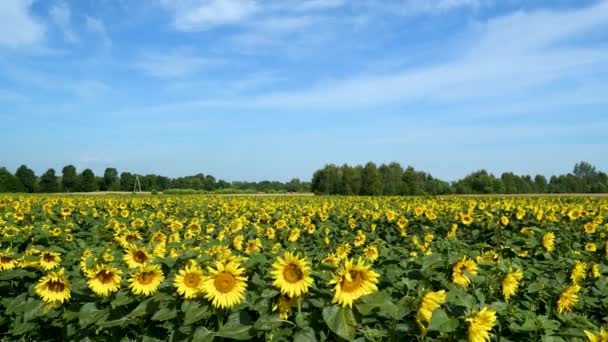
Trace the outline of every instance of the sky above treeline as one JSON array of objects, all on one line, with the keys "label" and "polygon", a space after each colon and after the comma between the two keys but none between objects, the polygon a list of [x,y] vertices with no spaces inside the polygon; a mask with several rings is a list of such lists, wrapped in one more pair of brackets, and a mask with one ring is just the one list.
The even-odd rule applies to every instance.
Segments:
[{"label": "sky above treeline", "polygon": [[435,0],[1,0],[0,13],[0,165],[13,170],[25,163],[39,174],[52,167],[59,171],[68,163],[100,173],[109,165],[123,171],[160,174],[172,177],[203,173],[227,180],[309,180],[313,172],[327,163],[399,162],[450,181],[482,168],[499,175],[502,171],[550,175],[570,172],[577,161],[585,160],[606,172],[608,165],[608,1]]}]

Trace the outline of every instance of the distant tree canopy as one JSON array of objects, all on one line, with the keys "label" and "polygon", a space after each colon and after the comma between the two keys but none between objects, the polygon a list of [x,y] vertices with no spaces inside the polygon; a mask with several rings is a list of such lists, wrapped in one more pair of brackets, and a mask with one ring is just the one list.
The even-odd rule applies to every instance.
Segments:
[{"label": "distant tree canopy", "polygon": [[415,169],[411,166],[403,169],[399,163],[382,164],[378,168],[373,162],[369,162],[363,166],[350,166],[346,164],[339,167],[333,164],[329,164],[314,173],[311,183],[311,190],[317,194],[366,195],[426,195],[457,194],[505,194],[550,193],[603,193],[608,192],[608,176],[587,162],[581,162],[575,165],[573,172],[566,175],[552,176],[548,182],[544,175],[531,176],[527,175],[517,175],[512,172],[504,172],[499,178],[483,169],[473,172],[461,179],[450,183],[434,178],[429,174]]},{"label": "distant tree canopy", "polygon": [[6,167],[0,167],[0,192],[6,193],[33,192],[51,193],[56,192],[125,191],[133,191],[138,178],[142,191],[162,191],[170,189],[178,189],[225,193],[236,192],[313,192],[317,194],[360,195],[431,195],[454,194],[502,194],[553,193],[608,193],[608,175],[589,163],[582,161],[575,165],[572,172],[564,175],[551,176],[549,180],[543,175],[517,175],[512,172],[504,172],[498,177],[484,170],[475,171],[456,181],[449,182],[438,179],[425,172],[417,170],[411,166],[404,168],[398,163],[394,162],[377,166],[374,162],[354,166],[329,164],[313,173],[311,183],[294,178],[287,182],[271,181],[247,182],[239,181],[229,182],[201,173],[190,176],[171,178],[154,174],[143,175],[127,172],[119,173],[117,168],[107,167],[102,176],[96,176],[92,169],[86,169],[79,173],[74,165],[63,166],[60,177],[51,167],[38,178],[33,170],[22,164],[13,175]]},{"label": "distant tree canopy", "polygon": [[92,169],[85,169],[80,174],[74,165],[68,165],[62,168],[60,178],[53,168],[49,169],[38,178],[30,168],[22,164],[13,175],[6,167],[0,167],[0,193],[40,192],[44,193],[65,192],[119,191],[134,191],[137,177],[141,186],[141,191],[162,191],[170,189],[184,189],[209,192],[217,191],[226,193],[233,192],[310,192],[310,183],[295,178],[287,182],[270,181],[250,182],[237,181],[233,182],[217,179],[213,176],[200,173],[190,176],[171,178],[154,174],[141,175],[129,172],[118,172],[117,168],[110,167],[106,168],[102,176],[96,176]]}]

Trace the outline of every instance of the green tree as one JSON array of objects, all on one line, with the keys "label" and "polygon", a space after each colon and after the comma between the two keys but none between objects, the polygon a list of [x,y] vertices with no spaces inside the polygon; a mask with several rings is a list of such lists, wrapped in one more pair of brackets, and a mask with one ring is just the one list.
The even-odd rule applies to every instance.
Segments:
[{"label": "green tree", "polygon": [[357,189],[358,191],[359,185],[355,186],[355,183],[361,181],[356,178],[356,173],[355,169],[346,164],[345,164],[340,167],[342,177],[341,178],[341,182],[339,188],[339,193],[343,195],[353,195],[357,194]]},{"label": "green tree", "polygon": [[534,183],[535,191],[538,193],[546,193],[548,190],[548,184],[547,180],[544,175],[537,174],[534,179]]},{"label": "green tree", "polygon": [[117,170],[114,168],[105,168],[103,179],[100,185],[100,189],[103,191],[116,191],[120,189],[120,179],[119,179]]},{"label": "green tree", "polygon": [[21,165],[16,171],[15,175],[23,185],[25,191],[31,193],[35,192],[36,188],[36,183],[37,179],[35,174],[33,170],[29,169],[26,165]]},{"label": "green tree", "polygon": [[75,166],[71,165],[68,165],[62,168],[62,176],[61,183],[62,191],[66,192],[70,192],[77,191],[79,187],[78,182],[78,175]]},{"label": "green tree", "polygon": [[87,168],[81,173],[80,178],[80,191],[86,192],[90,192],[98,190],[97,185],[97,181],[94,172],[90,169]]},{"label": "green tree", "polygon": [[361,178],[361,195],[381,195],[383,190],[383,181],[381,175],[378,170],[374,162],[368,162],[364,167],[362,171]]},{"label": "green tree", "polygon": [[20,180],[7,169],[4,167],[0,167],[0,192],[24,192],[24,187]]},{"label": "green tree", "polygon": [[120,190],[123,191],[133,191],[135,183],[135,176],[132,174],[128,172],[122,172],[120,175]]},{"label": "green tree", "polygon": [[56,175],[55,171],[53,168],[49,168],[40,178],[40,182],[39,186],[40,192],[49,193],[57,192],[58,190],[58,179]]}]

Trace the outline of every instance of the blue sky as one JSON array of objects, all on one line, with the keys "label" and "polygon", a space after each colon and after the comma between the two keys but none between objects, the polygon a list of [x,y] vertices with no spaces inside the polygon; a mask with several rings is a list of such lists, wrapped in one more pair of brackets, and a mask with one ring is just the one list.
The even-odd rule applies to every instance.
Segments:
[{"label": "blue sky", "polygon": [[201,172],[228,180],[310,179],[312,172],[327,163],[397,162],[427,171],[441,179],[454,180],[482,167],[496,174],[511,170],[517,173],[550,175],[569,172],[577,161],[586,160],[604,171],[608,171],[608,1],[425,0],[1,0],[0,13],[0,163],[13,171],[25,162],[39,174],[51,166],[58,170],[69,163],[101,173],[106,166],[139,173],[156,173],[174,177]]}]

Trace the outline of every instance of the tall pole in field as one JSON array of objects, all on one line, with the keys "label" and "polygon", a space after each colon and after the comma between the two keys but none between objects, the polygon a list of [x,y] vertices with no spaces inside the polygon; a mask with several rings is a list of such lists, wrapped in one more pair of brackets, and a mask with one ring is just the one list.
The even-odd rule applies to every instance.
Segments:
[{"label": "tall pole in field", "polygon": [[134,184],[134,189],[133,191],[134,193],[138,191],[141,192],[142,190],[141,191],[141,186],[138,175],[136,175],[136,178]]}]

